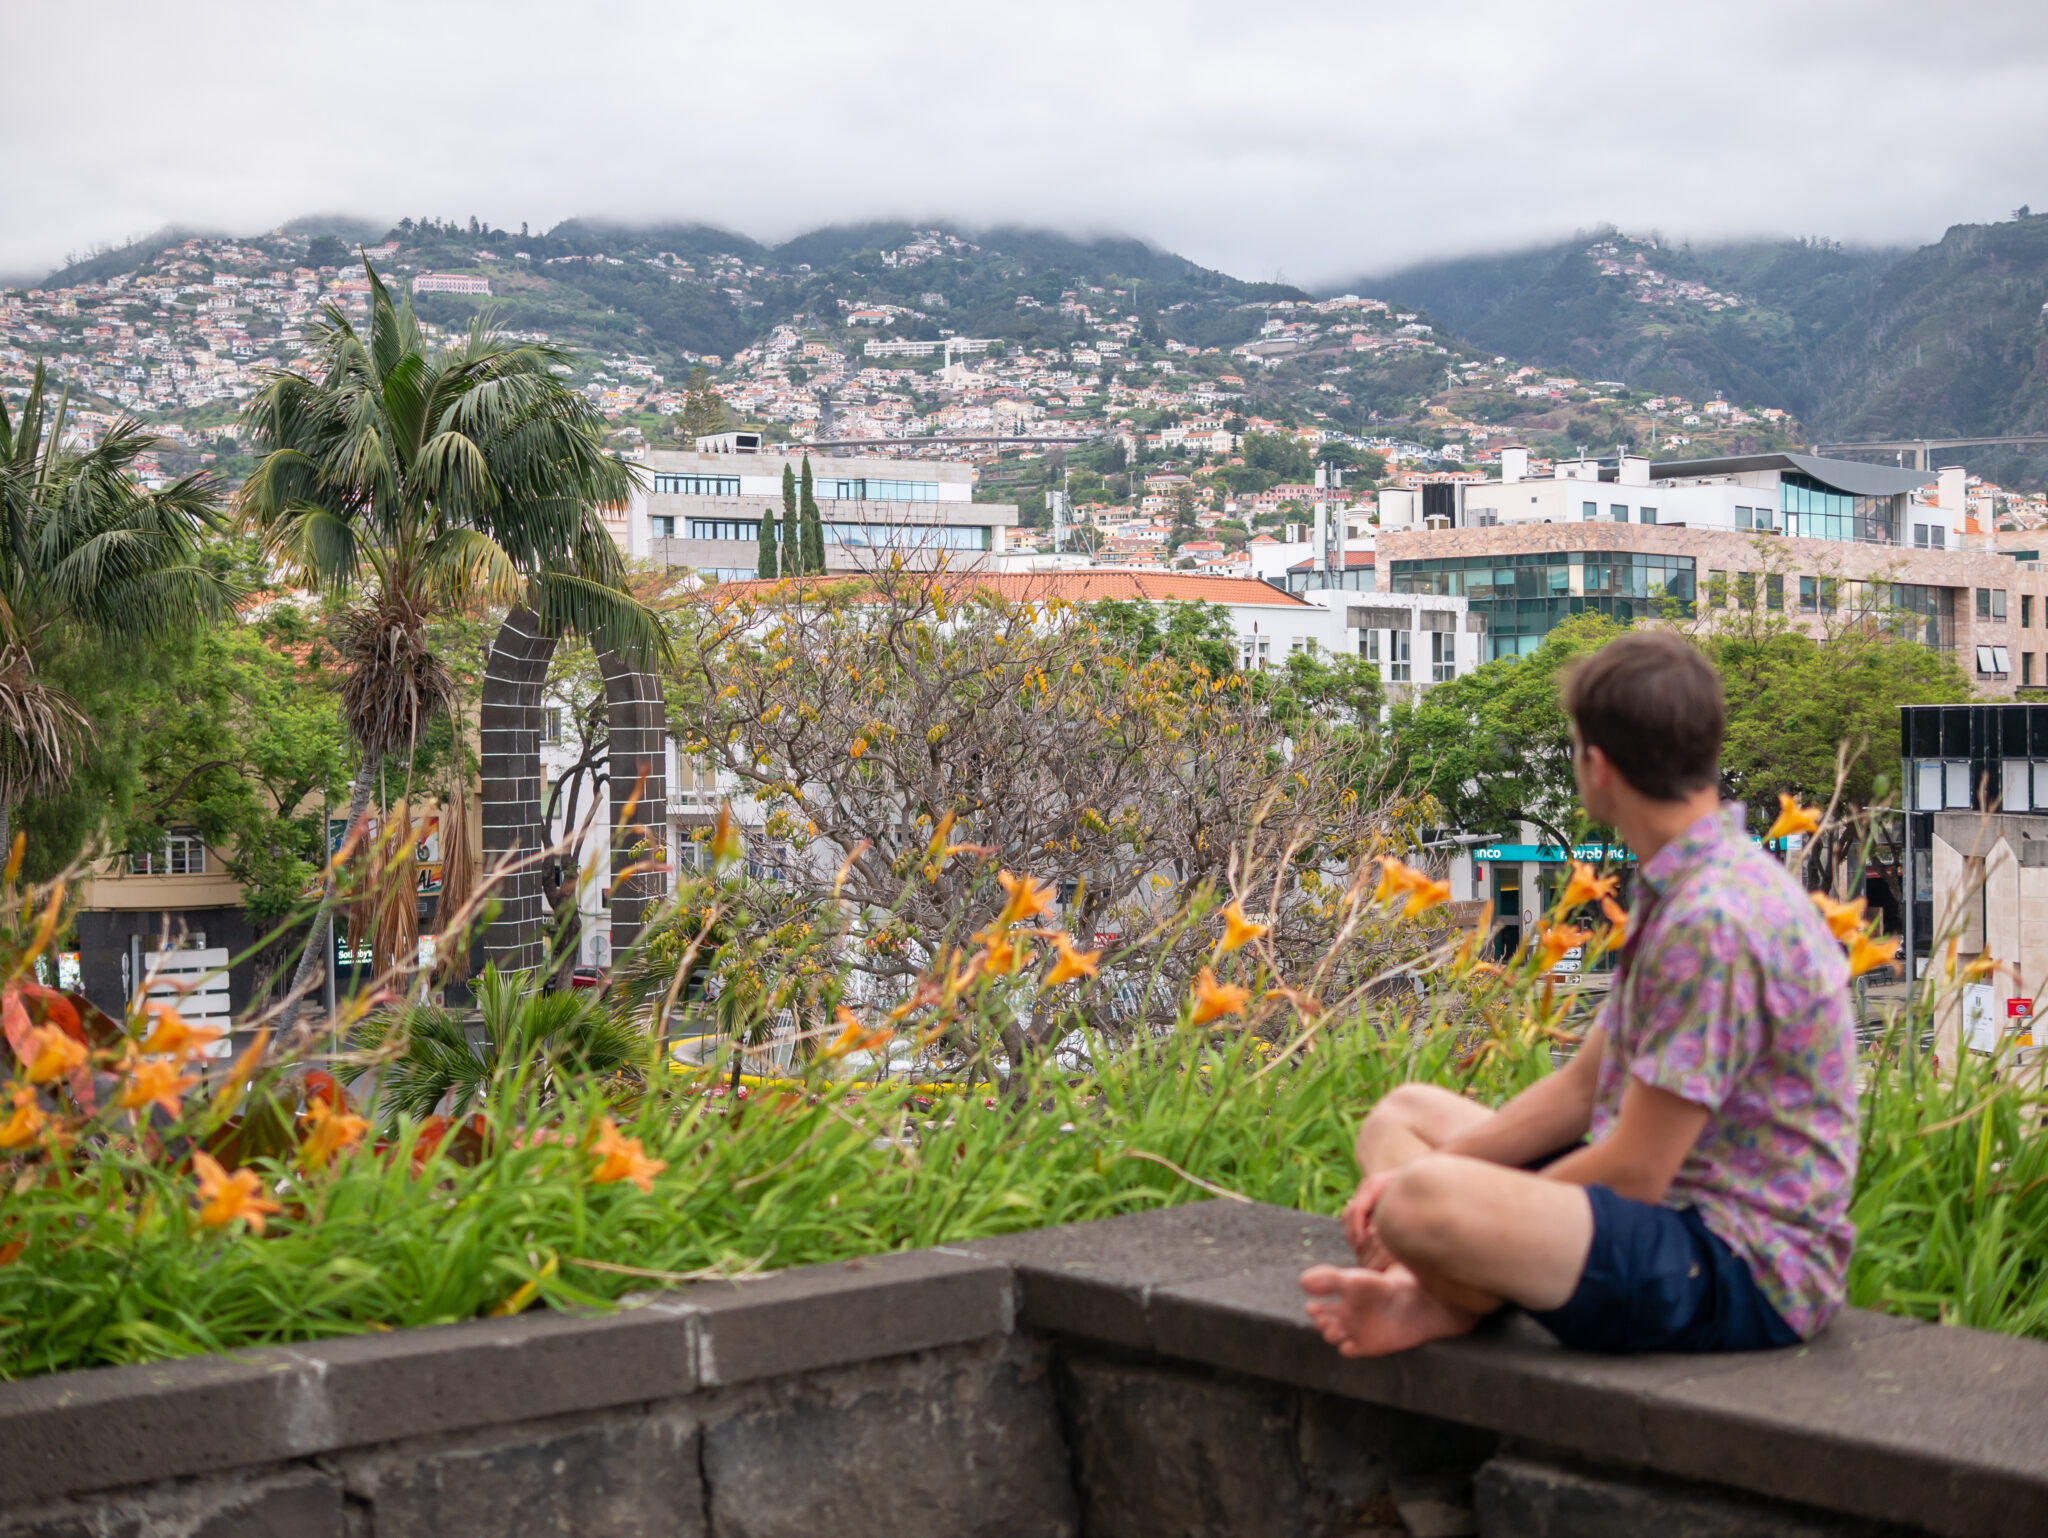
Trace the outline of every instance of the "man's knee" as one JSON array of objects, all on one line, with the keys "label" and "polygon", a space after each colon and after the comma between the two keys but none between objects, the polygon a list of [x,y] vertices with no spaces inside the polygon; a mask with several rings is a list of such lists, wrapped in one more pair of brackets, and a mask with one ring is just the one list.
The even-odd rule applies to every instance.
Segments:
[{"label": "man's knee", "polygon": [[1407,1083],[1395,1087],[1382,1096],[1367,1114],[1361,1130],[1390,1128],[1417,1132],[1430,1122],[1434,1098],[1433,1087],[1414,1083]]},{"label": "man's knee", "polygon": [[1439,1254],[1457,1239],[1459,1203],[1455,1200],[1457,1159],[1432,1155],[1418,1160],[1397,1171],[1381,1196],[1372,1215],[1375,1228],[1390,1251],[1400,1258],[1428,1258]]}]

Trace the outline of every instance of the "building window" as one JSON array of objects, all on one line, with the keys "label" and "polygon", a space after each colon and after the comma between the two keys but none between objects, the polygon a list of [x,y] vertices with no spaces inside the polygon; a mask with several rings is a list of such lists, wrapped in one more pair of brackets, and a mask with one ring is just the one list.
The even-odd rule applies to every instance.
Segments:
[{"label": "building window", "polygon": [[1598,506],[1597,502],[1587,501],[1582,504],[1582,521],[1595,521],[1597,517]]},{"label": "building window", "polygon": [[1950,760],[1943,764],[1946,808],[1952,810],[1966,810],[1971,808],[1972,779],[1970,762]]},{"label": "building window", "polygon": [[677,519],[672,516],[663,516],[658,515],[650,517],[651,537],[657,540],[669,540],[675,538]]},{"label": "building window", "polygon": [[829,500],[868,500],[934,502],[939,500],[939,482],[873,478],[828,478],[815,481],[815,493],[819,498]]},{"label": "building window", "polygon": [[2001,811],[2023,813],[2031,811],[2032,766],[2029,760],[2008,760],[2003,763],[2002,770]]},{"label": "building window", "polygon": [[1736,524],[1737,530],[1748,531],[1754,530],[1754,517],[1752,508],[1745,506],[1735,507]]},{"label": "building window", "polygon": [[1691,557],[1620,551],[1525,552],[1394,561],[1390,564],[1389,592],[1468,599],[1487,636],[1481,659],[1533,654],[1545,633],[1575,613],[1598,612],[1623,625],[1642,619],[1691,615],[1696,596],[1697,567]]},{"label": "building window", "polygon": [[1992,589],[1991,618],[1996,622],[2004,622],[2008,616],[2008,589]]},{"label": "building window", "polygon": [[1929,548],[1929,526],[1925,524],[1914,524],[1913,529],[1913,541],[1915,548]]},{"label": "building window", "polygon": [[2033,674],[2034,654],[2030,652],[2021,653],[2022,686],[2032,686],[2034,681]]},{"label": "building window", "polygon": [[1736,573],[1735,586],[1736,607],[1745,611],[1753,610],[1756,605],[1756,574],[1749,572]]},{"label": "building window", "polygon": [[[1847,542],[1897,543],[1894,499],[1891,495],[1853,496],[1796,471],[1780,475],[1780,507],[1787,530],[1796,522],[1801,537]],[[1769,526],[1769,509],[1757,509],[1759,529]]]},{"label": "building window", "polygon": [[[761,520],[705,519],[693,518],[688,520],[688,538],[695,539],[758,542]],[[670,520],[672,529],[675,520]]]},{"label": "building window", "polygon": [[1656,507],[1646,507],[1639,508],[1638,520],[1641,524],[1650,525],[1656,524],[1658,520]]},{"label": "building window", "polygon": [[1392,682],[1411,682],[1411,653],[1412,635],[1410,631],[1389,631],[1390,647],[1390,659],[1389,676]]},{"label": "building window", "polygon": [[2033,620],[2033,606],[2034,600],[2032,595],[2022,595],[2020,601],[2020,624],[2022,628],[2032,628]]},{"label": "building window", "polygon": [[956,526],[925,524],[864,524],[828,522],[822,526],[825,544],[859,548],[898,550],[986,550],[992,547],[989,525]]},{"label": "building window", "polygon": [[1799,603],[1800,613],[1813,614],[1818,612],[1819,604],[1818,579],[1802,576],[1799,580]]},{"label": "building window", "polygon": [[2003,646],[1979,645],[1976,649],[1977,672],[1981,675],[2007,676],[2010,672],[2010,661],[2008,649]]},{"label": "building window", "polygon": [[1443,682],[1451,680],[1455,675],[1455,650],[1456,636],[1454,632],[1432,631],[1431,636],[1431,682]]},{"label": "building window", "polygon": [[1724,608],[1729,604],[1730,587],[1726,570],[1709,570],[1707,583],[1706,602],[1709,607]]},{"label": "building window", "polygon": [[725,496],[740,496],[740,476],[730,476],[657,473],[653,478],[653,492],[662,495]]},{"label": "building window", "polygon": [[1380,632],[1376,629],[1360,630],[1358,646],[1360,657],[1364,660],[1377,664],[1381,658]]},{"label": "building window", "polygon": [[542,707],[541,741],[545,744],[559,744],[562,740],[562,710],[558,707]]},{"label": "building window", "polygon": [[1772,611],[1783,611],[1785,604],[1784,577],[1780,574],[1766,574],[1765,583],[1766,607]]},{"label": "building window", "polygon": [[174,832],[166,835],[162,843],[155,849],[130,853],[130,870],[132,874],[153,875],[203,875],[206,870],[206,852],[203,840],[196,832]]},{"label": "building window", "polygon": [[1610,504],[1610,513],[1612,520],[1618,523],[1628,523],[1628,507],[1624,504]]}]

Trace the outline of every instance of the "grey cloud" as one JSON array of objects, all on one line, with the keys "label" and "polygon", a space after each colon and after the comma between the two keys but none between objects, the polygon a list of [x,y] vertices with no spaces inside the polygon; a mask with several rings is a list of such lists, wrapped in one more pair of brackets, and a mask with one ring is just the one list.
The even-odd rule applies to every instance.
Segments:
[{"label": "grey cloud", "polygon": [[1240,275],[1335,281],[1428,255],[1512,246],[1608,221],[1692,238],[1814,232],[1859,241],[1914,241],[2048,197],[2048,9],[2004,0],[1948,5],[1741,0],[1684,7],[1589,3],[1036,5],[1003,8],[929,4],[467,3],[379,0],[337,9],[219,0],[177,8],[109,0],[90,14],[45,5],[10,17],[1,139],[10,180],[0,217],[0,271],[40,270],[74,250],[175,223],[248,232],[318,208],[549,224],[565,216],[705,221],[774,240],[829,221],[898,216],[1131,232]]}]

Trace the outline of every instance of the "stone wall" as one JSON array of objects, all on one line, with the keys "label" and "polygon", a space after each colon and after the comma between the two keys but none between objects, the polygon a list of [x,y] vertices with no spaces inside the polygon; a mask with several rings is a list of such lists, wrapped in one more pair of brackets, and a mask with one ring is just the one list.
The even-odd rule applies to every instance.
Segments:
[{"label": "stone wall", "polygon": [[660,1292],[603,1317],[544,1314],[0,1385],[0,1538],[524,1538],[567,1533],[597,1538],[916,1538],[941,1535],[1436,1538],[1595,1538],[1652,1532],[1691,1538],[2037,1534],[2048,1529],[2048,1347],[1854,1313],[1808,1347],[1756,1356],[1603,1360],[1566,1353],[1523,1323],[1373,1363],[1340,1360],[1306,1327],[1294,1283],[1302,1263],[1342,1253],[1334,1223],[1272,1208],[1217,1202],[965,1245]]}]

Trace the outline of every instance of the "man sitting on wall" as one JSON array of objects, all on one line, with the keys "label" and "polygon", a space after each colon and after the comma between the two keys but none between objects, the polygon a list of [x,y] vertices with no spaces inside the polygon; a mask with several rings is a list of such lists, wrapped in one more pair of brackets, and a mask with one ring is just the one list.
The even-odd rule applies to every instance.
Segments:
[{"label": "man sitting on wall", "polygon": [[1840,1308],[1853,1235],[1847,1214],[1857,1154],[1853,1024],[1843,953],[1794,877],[1745,834],[1741,807],[1720,805],[1717,788],[1725,709],[1717,675],[1696,649],[1669,632],[1629,633],[1579,665],[1564,684],[1580,795],[1590,816],[1618,830],[1639,861],[1638,894],[1607,1000],[1571,1062],[1493,1112],[1435,1086],[1406,1085],[1386,1095],[1366,1118],[1355,1145],[1364,1179],[1342,1216],[1358,1267],[1315,1266],[1301,1277],[1310,1312],[1325,1338],[1349,1356],[1378,1355],[1465,1333],[1504,1303],[1519,1304],[1568,1347],[1611,1352],[1724,1351],[1786,1346],[1813,1335]]}]

